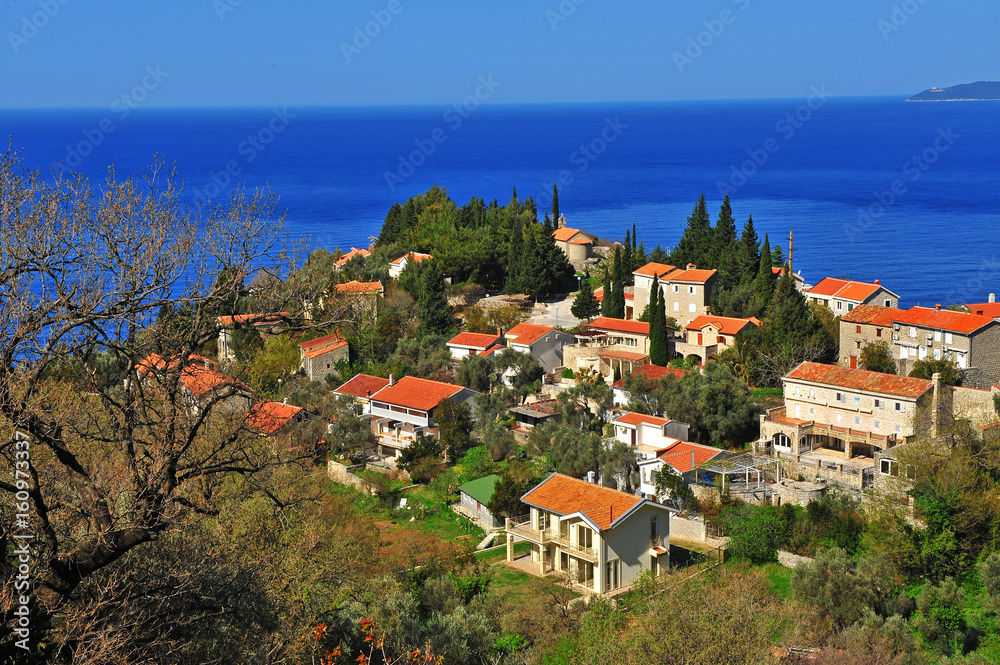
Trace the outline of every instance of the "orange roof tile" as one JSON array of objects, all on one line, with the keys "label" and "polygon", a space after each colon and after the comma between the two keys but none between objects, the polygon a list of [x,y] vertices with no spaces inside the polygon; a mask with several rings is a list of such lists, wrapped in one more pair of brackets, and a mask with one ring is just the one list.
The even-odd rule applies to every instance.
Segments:
[{"label": "orange roof tile", "polygon": [[462,386],[414,377],[407,376],[384,388],[377,393],[372,395],[372,400],[423,411],[429,411],[435,408],[444,400],[452,397],[464,389]]},{"label": "orange roof tile", "polygon": [[389,379],[360,373],[353,377],[348,381],[332,392],[343,395],[350,395],[361,398],[367,398],[383,389],[389,384]]},{"label": "orange roof tile", "polygon": [[498,342],[501,338],[495,334],[485,334],[470,332],[462,332],[447,342],[448,346],[456,346],[467,347],[480,350],[483,350]]},{"label": "orange roof tile", "polygon": [[380,281],[370,282],[361,282],[357,280],[352,281],[336,285],[336,290],[341,293],[370,293],[377,292],[381,293],[383,290],[383,286]]},{"label": "orange roof tile", "polygon": [[632,352],[612,350],[599,352],[598,356],[604,358],[609,358],[635,362],[650,358],[648,354],[644,354]]},{"label": "orange roof tile", "polygon": [[615,424],[631,425],[636,426],[640,424],[647,424],[661,427],[672,421],[668,419],[634,412],[627,412],[615,420]]},{"label": "orange roof tile", "polygon": [[556,331],[553,327],[535,324],[525,323],[519,323],[505,334],[506,338],[515,344],[529,346],[546,335]]},{"label": "orange roof tile", "polygon": [[891,326],[895,320],[895,316],[902,311],[895,308],[888,308],[876,305],[859,305],[850,312],[842,317],[842,321],[850,323],[862,324],[880,326]]},{"label": "orange roof tile", "polygon": [[244,314],[229,316],[222,316],[218,317],[219,324],[225,326],[243,323],[252,323],[255,325],[263,325],[275,323],[281,321],[282,317],[286,318],[290,316],[290,312],[279,312],[275,313],[260,313]]},{"label": "orange roof tile", "polygon": [[[689,372],[686,370],[659,366],[650,364],[646,364],[638,368],[632,372],[632,377],[641,377],[647,380],[654,381],[664,376],[671,375],[679,379]],[[624,387],[624,379],[620,379],[612,384],[613,387]]]},{"label": "orange roof tile", "polygon": [[554,230],[553,235],[554,239],[559,242],[566,242],[568,241],[578,234],[584,233],[581,230],[568,227],[564,227]]},{"label": "orange roof tile", "polygon": [[618,332],[649,336],[649,323],[635,320],[629,320],[606,317],[600,317],[589,324],[588,328],[595,330]]},{"label": "orange roof tile", "polygon": [[842,388],[914,398],[919,396],[931,388],[931,381],[912,377],[899,376],[806,361],[802,363],[784,378],[816,382]]},{"label": "orange roof tile", "polygon": [[[689,442],[680,442],[667,449],[668,450],[658,457],[680,473],[687,473],[725,452],[720,449]],[[694,463],[692,467],[692,456]]]},{"label": "orange roof tile", "polygon": [[580,238],[575,238],[569,241],[568,240],[569,244],[584,245],[589,245],[593,242],[587,237],[578,237]]},{"label": "orange roof tile", "polygon": [[334,263],[338,266],[342,266],[357,257],[366,257],[371,255],[371,251],[366,249],[361,249],[352,247],[350,252],[346,253]]},{"label": "orange roof tile", "polygon": [[828,277],[821,280],[817,285],[804,292],[807,294],[836,298],[861,303],[880,288],[884,288],[877,279],[874,283],[867,283]]},{"label": "orange roof tile", "polygon": [[[180,380],[185,389],[195,396],[200,397],[216,389],[226,386],[230,386],[242,392],[252,393],[251,389],[239,380],[224,374],[215,369],[215,364],[206,358],[193,354],[187,359],[187,364],[181,372]],[[176,355],[168,364],[159,354],[152,353],[134,367],[143,379],[155,370],[171,370],[176,369],[179,359]]]},{"label": "orange roof tile", "polygon": [[716,274],[717,270],[713,269],[709,270],[693,268],[691,269],[679,269],[665,276],[661,276],[660,282],[681,282],[704,283]]},{"label": "orange roof tile", "polygon": [[985,303],[980,303],[968,304],[964,305],[974,314],[994,318],[1000,317],[1000,303],[994,302],[992,303],[989,302]]},{"label": "orange roof tile", "polygon": [[896,316],[895,321],[912,325],[940,329],[948,331],[968,334],[976,331],[985,326],[996,323],[992,317],[949,310],[920,307],[915,306],[907,310],[902,310]]},{"label": "orange roof tile", "polygon": [[425,260],[433,259],[433,255],[429,254],[417,252],[412,252],[402,256],[390,262],[395,265],[400,265],[405,260],[408,262],[419,263]]},{"label": "orange roof tile", "polygon": [[722,334],[735,335],[749,326],[760,326],[759,321],[755,319],[746,319],[706,315],[702,315],[697,317],[684,327],[688,330],[700,330],[709,325],[716,327]]},{"label": "orange roof tile", "polygon": [[636,270],[632,274],[654,277],[658,276],[661,277],[670,272],[674,271],[676,267],[672,265],[654,262],[650,262]]},{"label": "orange roof tile", "polygon": [[308,358],[312,359],[330,352],[347,346],[348,342],[338,333],[334,333],[303,342],[298,345]]},{"label": "orange roof tile", "polygon": [[487,357],[502,349],[502,345],[498,342],[491,345],[477,354],[481,356]]},{"label": "orange roof tile", "polygon": [[300,407],[286,404],[282,402],[270,401],[255,404],[251,409],[246,418],[246,425],[270,434],[274,434],[287,424],[299,413],[304,410]]},{"label": "orange roof tile", "polygon": [[609,528],[630,510],[643,501],[639,497],[557,473],[552,475],[527,493],[522,498],[522,502],[562,515],[583,513],[602,531]]}]

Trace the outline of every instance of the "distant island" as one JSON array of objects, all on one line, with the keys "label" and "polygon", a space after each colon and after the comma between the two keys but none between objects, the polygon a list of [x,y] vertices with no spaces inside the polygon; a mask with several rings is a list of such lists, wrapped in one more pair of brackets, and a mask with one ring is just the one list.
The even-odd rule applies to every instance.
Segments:
[{"label": "distant island", "polygon": [[908,102],[927,101],[971,101],[1000,100],[1000,82],[985,81],[963,84],[945,88],[934,87],[919,93],[907,99]]}]

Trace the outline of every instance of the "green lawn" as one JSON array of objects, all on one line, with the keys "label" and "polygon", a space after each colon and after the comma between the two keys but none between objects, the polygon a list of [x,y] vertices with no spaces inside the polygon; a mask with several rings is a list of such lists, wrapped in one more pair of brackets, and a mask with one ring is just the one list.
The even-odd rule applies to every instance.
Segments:
[{"label": "green lawn", "polygon": [[759,387],[752,390],[752,396],[756,399],[775,399],[783,397],[783,388]]},{"label": "green lawn", "polygon": [[[481,552],[477,552],[474,556],[477,560],[492,564],[504,561],[506,556],[506,546]],[[514,552],[516,557],[530,552],[531,546],[529,542],[523,541],[514,544]]]},{"label": "green lawn", "polygon": [[[514,601],[527,597],[537,597],[545,594],[546,582],[542,579],[501,563],[492,567],[493,577],[490,586],[490,591],[501,595]],[[578,598],[580,594],[574,592],[571,597]]]},{"label": "green lawn", "polygon": [[773,593],[783,600],[788,600],[791,596],[790,581],[792,570],[779,564],[773,563],[763,567],[764,574],[770,585]]}]

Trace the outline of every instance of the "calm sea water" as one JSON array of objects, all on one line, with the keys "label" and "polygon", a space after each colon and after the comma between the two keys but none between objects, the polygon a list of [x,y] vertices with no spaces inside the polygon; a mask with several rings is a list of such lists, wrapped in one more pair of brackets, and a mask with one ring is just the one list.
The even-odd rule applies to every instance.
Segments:
[{"label": "calm sea water", "polygon": [[267,184],[280,195],[288,232],[327,249],[363,246],[377,233],[390,205],[439,183],[461,204],[474,195],[507,203],[514,188],[546,205],[553,181],[560,180],[560,205],[570,224],[609,238],[621,238],[634,222],[647,248],[676,243],[697,195],[704,191],[715,214],[724,190],[730,192],[738,222],[752,214],[759,230],[787,250],[787,232],[795,230],[795,266],[811,284],[828,275],[864,280],[878,280],[902,296],[903,305],[981,301],[1000,288],[1000,177],[1000,102],[954,103],[904,103],[900,98],[810,99],[697,103],[574,105],[320,109],[131,110],[0,111],[0,134],[10,135],[30,166],[45,169],[65,161],[100,181],[113,163],[120,175],[136,173],[157,154],[177,163],[189,196],[216,195],[240,181],[252,186]]}]

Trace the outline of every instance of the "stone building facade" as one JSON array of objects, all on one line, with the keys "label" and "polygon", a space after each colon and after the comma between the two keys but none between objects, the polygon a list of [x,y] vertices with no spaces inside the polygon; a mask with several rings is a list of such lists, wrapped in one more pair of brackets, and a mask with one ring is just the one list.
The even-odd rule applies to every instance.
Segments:
[{"label": "stone building facade", "polygon": [[899,296],[882,286],[879,280],[869,283],[827,277],[817,284],[804,292],[808,302],[827,306],[838,316],[842,316],[852,311],[857,307],[863,305],[876,305],[884,307],[898,308],[899,302]]},{"label": "stone building facade", "polygon": [[689,264],[684,268],[678,268],[665,264],[649,263],[633,273],[635,278],[634,297],[634,311],[641,314],[650,300],[654,275],[659,275],[659,283],[665,302],[666,315],[675,319],[683,326],[701,315],[709,314],[712,295],[717,285],[718,274],[716,270],[699,270],[695,264]]},{"label": "stone building facade", "polygon": [[335,333],[304,342],[299,344],[301,367],[305,372],[310,381],[324,381],[328,375],[335,373],[335,367],[336,363],[349,357],[349,348],[348,343],[339,333]]}]

